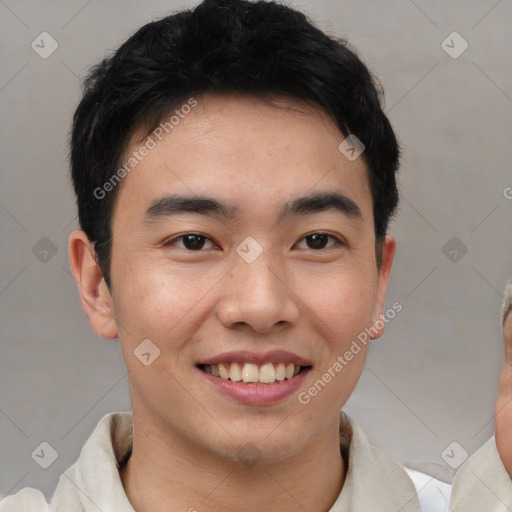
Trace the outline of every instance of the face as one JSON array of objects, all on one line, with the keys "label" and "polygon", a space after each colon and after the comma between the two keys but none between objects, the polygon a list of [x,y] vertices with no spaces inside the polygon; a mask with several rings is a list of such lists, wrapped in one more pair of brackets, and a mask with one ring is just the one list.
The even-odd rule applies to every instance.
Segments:
[{"label": "face", "polygon": [[[95,321],[94,313],[89,314],[93,327],[102,337],[119,337],[128,369],[134,416],[215,456],[237,459],[243,446],[250,442],[265,460],[281,460],[310,446],[337,422],[338,414],[354,388],[363,368],[368,345],[359,344],[359,351],[349,360],[344,356],[362,331],[382,314],[389,271],[394,253],[394,240],[386,237],[380,273],[376,266],[373,212],[366,165],[361,157],[351,162],[337,149],[344,137],[326,114],[289,99],[279,99],[277,108],[254,98],[208,94],[196,98],[197,104],[125,177],[115,205],[112,227],[113,237],[111,269],[112,296],[102,288],[106,306],[113,312],[110,320]],[[127,151],[127,155],[141,147],[140,136]],[[321,378],[315,392],[307,392]]]}]

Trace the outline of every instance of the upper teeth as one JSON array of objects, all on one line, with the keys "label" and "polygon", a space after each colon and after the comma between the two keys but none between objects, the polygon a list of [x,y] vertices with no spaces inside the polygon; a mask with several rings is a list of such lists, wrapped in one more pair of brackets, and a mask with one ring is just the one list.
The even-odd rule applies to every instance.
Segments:
[{"label": "upper teeth", "polygon": [[244,363],[233,362],[229,363],[221,363],[214,365],[204,365],[204,371],[217,377],[235,382],[256,383],[272,383],[286,379],[290,379],[299,373],[301,367],[292,363],[287,364],[283,363],[266,363],[260,366],[252,363]]}]

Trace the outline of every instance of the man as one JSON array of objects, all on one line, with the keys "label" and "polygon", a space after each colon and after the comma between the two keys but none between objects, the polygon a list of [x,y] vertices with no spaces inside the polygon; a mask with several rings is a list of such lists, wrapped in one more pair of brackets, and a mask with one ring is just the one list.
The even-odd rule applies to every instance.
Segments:
[{"label": "man", "polygon": [[[133,413],[106,415],[86,444],[78,462],[62,476],[49,508],[54,511],[261,511],[420,511],[416,489],[404,470],[386,455],[370,445],[361,429],[341,411],[360,377],[368,348],[368,340],[383,335],[386,292],[396,244],[386,229],[399,201],[395,178],[400,152],[392,129],[379,104],[379,93],[366,67],[343,41],[333,40],[311,25],[302,14],[272,2],[207,0],[194,9],[146,25],[91,72],[74,119],[71,146],[72,179],[77,197],[81,230],[73,232],[69,241],[70,264],[92,329],[103,338],[119,338],[128,371]],[[0,511],[47,509],[42,494],[26,489],[0,504]]]},{"label": "man", "polygon": [[[460,467],[454,478],[450,502],[450,512],[503,512],[512,510],[512,487],[510,475],[512,475],[512,400],[512,278],[506,286],[502,305],[501,318],[505,356],[504,366],[499,378],[499,395],[495,408],[495,436],[490,439]],[[407,471],[415,481],[423,510],[445,511],[445,501],[440,495],[450,493],[447,485],[415,472]]]}]

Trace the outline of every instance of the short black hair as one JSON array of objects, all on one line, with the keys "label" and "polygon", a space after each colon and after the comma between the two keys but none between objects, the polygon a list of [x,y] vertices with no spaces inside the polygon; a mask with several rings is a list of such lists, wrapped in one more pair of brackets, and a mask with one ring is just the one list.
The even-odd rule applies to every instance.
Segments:
[{"label": "short black hair", "polygon": [[352,133],[366,145],[363,155],[368,168],[375,226],[377,267],[381,265],[381,248],[389,223],[398,205],[396,175],[399,165],[399,145],[381,104],[383,93],[380,85],[346,40],[330,36],[314,26],[303,13],[273,1],[205,0],[193,9],[178,12],[143,26],[113,53],[91,69],[84,81],[83,97],[74,115],[70,141],[71,176],[77,200],[80,227],[93,245],[97,262],[109,289],[112,242],[111,219],[119,187],[102,188],[118,170],[130,140],[139,128],[154,126],[175,107],[190,98],[205,93],[240,93],[261,97],[284,96],[317,105],[331,117],[345,137]]}]

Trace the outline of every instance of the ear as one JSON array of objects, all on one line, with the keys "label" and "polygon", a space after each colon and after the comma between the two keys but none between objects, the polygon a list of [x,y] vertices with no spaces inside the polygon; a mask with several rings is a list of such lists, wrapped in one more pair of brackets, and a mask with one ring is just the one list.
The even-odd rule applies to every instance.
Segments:
[{"label": "ear", "polygon": [[[383,241],[382,254],[382,262],[378,273],[377,282],[377,295],[372,317],[372,332],[371,339],[377,339],[383,335],[385,327],[385,322],[381,321],[376,325],[377,321],[382,319],[384,312],[385,302],[388,284],[392,265],[396,249],[396,242],[393,236],[388,234]],[[377,325],[383,324],[380,328]]]},{"label": "ear", "polygon": [[512,367],[512,310],[510,310],[505,318],[502,328],[503,339],[504,343],[505,355],[505,363]]},{"label": "ear", "polygon": [[118,333],[113,311],[112,297],[104,280],[100,268],[96,262],[94,249],[84,231],[76,230],[70,234],[68,245],[69,262],[74,277],[77,283],[83,308],[95,333],[104,338],[118,338]]}]

